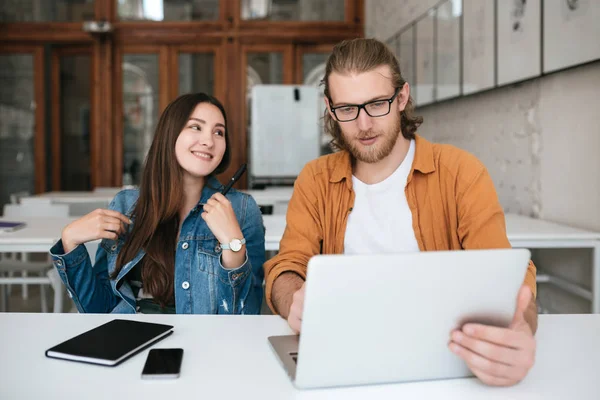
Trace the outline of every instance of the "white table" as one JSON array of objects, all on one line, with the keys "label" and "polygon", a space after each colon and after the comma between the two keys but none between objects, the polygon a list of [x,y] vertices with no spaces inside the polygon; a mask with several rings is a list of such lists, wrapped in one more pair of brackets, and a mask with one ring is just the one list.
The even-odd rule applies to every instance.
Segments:
[{"label": "white table", "polygon": [[106,202],[107,206],[118,192],[117,188],[114,191],[107,190],[97,191],[70,191],[48,192],[30,196],[22,197],[20,201],[25,204],[32,203],[41,199],[49,199],[52,203],[57,204],[86,203]]},{"label": "white table", "polygon": [[538,276],[538,282],[547,282],[554,285],[575,295],[592,302],[592,313],[600,313],[600,233],[588,231],[542,220],[511,214],[506,214],[507,235],[513,247],[518,248],[541,249],[555,249],[578,248],[592,250],[592,275],[591,290],[584,288],[551,275],[542,275]]},{"label": "white table", "polygon": [[[61,236],[62,229],[76,218],[66,217],[53,218],[51,217],[29,219],[27,218],[18,218],[19,222],[26,222],[26,227],[13,232],[0,232],[0,253],[11,252],[29,252],[33,253],[40,252],[48,252],[50,248]],[[15,221],[18,219],[0,217],[0,221]]]},{"label": "white table", "polygon": [[97,366],[46,358],[43,351],[62,341],[115,318],[111,315],[47,314],[0,314],[0,399],[105,399],[113,397],[149,399],[250,399],[267,400],[304,399],[308,400],[353,399],[528,399],[571,399],[583,400],[600,398],[600,344],[600,315],[541,315],[539,321],[537,361],[526,379],[516,386],[505,388],[487,387],[474,378],[450,380],[302,391],[294,388],[268,345],[267,336],[291,333],[285,321],[276,316],[200,316],[178,315],[135,315],[126,318],[174,325],[174,334],[153,346],[158,348],[179,347],[185,349],[180,379],[168,381],[143,381],[140,376],[148,349],[114,368]]},{"label": "white table", "polygon": [[[116,189],[112,191],[107,189],[99,191],[64,191],[48,192],[21,198],[22,203],[29,203],[37,201],[40,199],[49,199],[52,203],[61,204],[100,202],[110,203],[110,202],[120,189]],[[243,192],[251,194],[259,205],[266,206],[272,206],[279,203],[281,204],[289,202],[293,191],[293,187],[274,187],[261,190],[243,190]]]},{"label": "white table", "polygon": [[[506,219],[508,237],[513,247],[545,249],[543,248],[590,248],[593,252],[592,285],[591,291],[563,281],[555,277],[548,277],[549,282],[582,297],[592,301],[592,312],[600,314],[600,233],[586,231],[548,222],[515,215],[507,214]],[[72,221],[72,218],[39,218],[27,221],[27,227],[12,233],[0,233],[0,252],[46,252],[60,236],[63,227]],[[286,225],[285,215],[264,215],[263,219],[266,230],[265,242],[266,250],[277,251]]]},{"label": "white table", "polygon": [[256,201],[260,205],[266,206],[267,205],[274,205],[278,203],[287,203],[291,198],[293,191],[293,187],[268,187],[263,190],[243,190],[243,192],[251,195]]}]

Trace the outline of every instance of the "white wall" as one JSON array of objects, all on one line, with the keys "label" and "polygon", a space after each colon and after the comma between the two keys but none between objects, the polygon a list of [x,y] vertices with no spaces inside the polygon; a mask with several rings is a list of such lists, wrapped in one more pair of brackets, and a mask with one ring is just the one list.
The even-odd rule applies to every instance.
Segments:
[{"label": "white wall", "polygon": [[[418,109],[425,121],[420,130],[422,135],[434,141],[454,144],[475,154],[486,164],[494,181],[501,201],[506,211],[528,215],[600,232],[600,61],[519,84]],[[366,36],[385,40],[416,16],[420,15],[437,2],[430,0],[366,0]],[[591,252],[584,250],[535,251],[534,258],[539,268],[590,288],[590,275]],[[539,299],[543,306],[558,312],[589,312],[589,303],[544,285],[539,285]]]}]

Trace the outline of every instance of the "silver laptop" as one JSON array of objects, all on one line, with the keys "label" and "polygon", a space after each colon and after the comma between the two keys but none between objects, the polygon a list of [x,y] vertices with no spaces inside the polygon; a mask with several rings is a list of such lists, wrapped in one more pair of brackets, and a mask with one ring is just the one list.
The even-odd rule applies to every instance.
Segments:
[{"label": "silver laptop", "polygon": [[510,323],[514,314],[518,292],[524,281],[530,255],[527,249],[502,249],[411,253],[392,255],[322,255],[311,257],[308,267],[301,336],[269,336],[270,344],[297,388],[313,388],[456,378],[472,376],[465,363],[448,349],[450,332],[469,321],[505,327]]}]

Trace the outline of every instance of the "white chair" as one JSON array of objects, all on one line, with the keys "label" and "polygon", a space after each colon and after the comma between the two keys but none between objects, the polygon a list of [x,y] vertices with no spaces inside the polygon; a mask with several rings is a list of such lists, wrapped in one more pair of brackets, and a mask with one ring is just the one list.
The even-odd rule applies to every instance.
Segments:
[{"label": "white chair", "polygon": [[[62,307],[63,287],[62,282],[48,275],[49,270],[55,270],[50,260],[42,261],[31,261],[28,253],[21,253],[21,259],[15,257],[8,259],[4,259],[0,261],[0,274],[9,273],[8,277],[0,277],[0,285],[21,284],[40,284],[41,308],[43,313],[48,311],[46,297],[46,285],[50,285],[54,291],[54,305],[53,312],[62,312]],[[8,204],[4,206],[4,217],[13,219],[37,217],[68,217],[69,207],[63,204],[49,204],[42,203],[38,204]],[[10,276],[10,273],[15,271],[34,272],[41,274],[41,276],[29,276],[25,274],[21,277],[16,277]],[[7,296],[7,292],[2,285],[4,307],[8,301]]]},{"label": "white chair", "polygon": [[13,204],[19,204],[22,197],[26,197],[30,196],[30,193],[26,191],[20,191],[22,192],[18,192],[10,194],[10,203]]},{"label": "white chair", "polygon": [[[21,199],[31,196],[30,192],[26,191],[19,191],[21,192],[10,193],[10,204],[21,204]],[[26,284],[22,284],[22,296],[23,300],[28,299],[28,288]],[[7,259],[12,259],[16,258],[16,253],[8,253],[4,255],[0,254],[0,261],[4,257]],[[12,291],[12,285],[7,285],[7,294],[10,295]],[[27,271],[23,271],[21,276],[26,277],[27,275]],[[14,274],[14,272],[9,272],[8,274],[11,278]]]}]

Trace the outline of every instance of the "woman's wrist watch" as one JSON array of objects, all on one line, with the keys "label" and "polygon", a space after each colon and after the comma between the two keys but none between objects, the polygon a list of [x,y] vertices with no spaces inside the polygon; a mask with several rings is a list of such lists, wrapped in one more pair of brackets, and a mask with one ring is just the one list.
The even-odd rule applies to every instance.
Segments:
[{"label": "woman's wrist watch", "polygon": [[228,243],[220,243],[220,246],[222,250],[230,250],[234,252],[237,252],[241,250],[243,246],[246,242],[245,238],[240,239],[234,238]]}]

